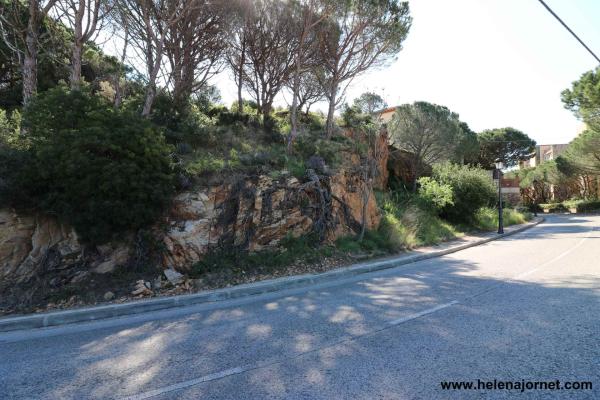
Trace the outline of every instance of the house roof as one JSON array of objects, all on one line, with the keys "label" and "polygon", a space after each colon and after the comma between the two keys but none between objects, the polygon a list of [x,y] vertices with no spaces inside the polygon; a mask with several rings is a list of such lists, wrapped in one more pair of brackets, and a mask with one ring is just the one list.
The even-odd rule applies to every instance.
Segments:
[{"label": "house roof", "polygon": [[396,110],[397,106],[391,106],[393,107],[388,107],[378,111],[375,111],[375,114],[381,114],[389,112],[392,112]]}]

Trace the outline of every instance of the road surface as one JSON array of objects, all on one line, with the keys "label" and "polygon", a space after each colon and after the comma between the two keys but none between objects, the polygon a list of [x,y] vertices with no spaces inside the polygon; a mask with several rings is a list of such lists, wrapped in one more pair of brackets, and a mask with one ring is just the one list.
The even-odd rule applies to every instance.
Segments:
[{"label": "road surface", "polygon": [[[0,334],[0,399],[424,399],[531,398],[600,399],[600,216],[550,216],[546,223],[507,238],[437,258],[355,278],[332,287],[315,287],[231,302],[227,307],[208,305],[159,312],[149,316],[139,316],[25,332]],[[493,382],[545,382],[571,383],[583,387],[590,381],[593,389],[525,390],[488,389],[484,388],[443,390],[440,382],[476,382],[479,378],[484,385]]]}]

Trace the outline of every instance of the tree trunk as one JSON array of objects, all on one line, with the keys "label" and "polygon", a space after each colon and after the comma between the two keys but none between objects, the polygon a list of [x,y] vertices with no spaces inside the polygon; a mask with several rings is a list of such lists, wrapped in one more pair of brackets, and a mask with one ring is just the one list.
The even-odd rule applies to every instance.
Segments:
[{"label": "tree trunk", "polygon": [[287,149],[287,153],[291,154],[292,145],[297,135],[298,131],[297,112],[298,114],[298,103],[301,69],[303,61],[303,49],[306,32],[306,23],[301,33],[295,61],[295,69],[293,79],[293,98],[290,113],[290,118],[291,130],[288,138]]},{"label": "tree trunk", "polygon": [[334,118],[336,99],[338,84],[337,80],[334,80],[332,84],[328,98],[329,102],[328,112],[326,124],[326,137],[331,138],[334,128]]},{"label": "tree trunk", "polygon": [[142,112],[142,116],[147,118],[150,114],[154,98],[155,98],[156,92],[156,88],[155,84],[149,84],[147,88],[146,93],[145,100]]},{"label": "tree trunk", "polygon": [[243,69],[245,62],[245,35],[242,42],[242,47],[240,57],[240,61],[239,65],[237,83],[238,83],[237,87],[238,93],[237,91],[238,97],[238,113],[243,113],[243,101],[242,94],[243,80],[242,82],[243,76]]},{"label": "tree trunk", "polygon": [[76,41],[73,43],[72,58],[72,67],[71,71],[70,84],[71,90],[77,90],[80,88],[81,82],[82,55],[83,42]]},{"label": "tree trunk", "polygon": [[142,112],[142,116],[148,118],[150,114],[152,107],[153,101],[156,95],[156,81],[160,68],[162,55],[165,38],[164,32],[159,42],[156,49],[155,58],[152,65],[152,59],[149,56],[149,68],[151,64],[151,68],[149,74],[148,87],[147,87],[144,105]]},{"label": "tree trunk", "polygon": [[419,164],[418,160],[417,162],[413,164],[413,170],[414,174],[412,184],[411,191],[414,193],[416,193],[417,189],[417,182],[419,177],[420,171]]},{"label": "tree trunk", "polygon": [[37,90],[37,39],[30,36],[29,31],[26,40],[26,50],[24,55],[23,68],[23,86],[22,90],[23,102],[23,106],[26,107],[30,102]]},{"label": "tree trunk", "polygon": [[239,72],[240,78],[240,82],[238,85],[238,113],[243,113],[243,106],[242,89],[241,76],[242,72],[240,68],[240,74]]},{"label": "tree trunk", "polygon": [[291,128],[289,136],[288,134],[287,147],[287,153],[290,154],[291,152],[292,146],[298,132],[298,124],[297,120],[298,104],[299,80],[300,72],[300,64],[298,58],[293,80],[293,99],[290,111],[290,120]]},{"label": "tree trunk", "polygon": [[71,59],[71,67],[70,86],[72,90],[76,90],[80,88],[81,80],[82,50],[84,42],[83,35],[83,20],[86,7],[86,1],[80,0],[77,11],[74,16],[74,38]]},{"label": "tree trunk", "polygon": [[270,117],[271,109],[272,111],[272,106],[271,102],[265,101],[264,101],[262,106],[263,110],[263,118],[267,118]]},{"label": "tree trunk", "polygon": [[115,109],[120,108],[122,101],[122,90],[120,80],[122,70],[122,66],[124,66],[125,61],[127,52],[128,42],[128,37],[129,37],[127,25],[125,27],[125,33],[123,50],[121,56],[121,61],[120,59],[121,64],[116,74],[115,81],[115,94],[114,105]]},{"label": "tree trunk", "polygon": [[26,107],[30,102],[37,90],[37,63],[38,41],[38,17],[39,12],[37,4],[37,1],[29,0],[29,17],[26,34],[26,46],[23,59],[22,88],[23,106]]}]

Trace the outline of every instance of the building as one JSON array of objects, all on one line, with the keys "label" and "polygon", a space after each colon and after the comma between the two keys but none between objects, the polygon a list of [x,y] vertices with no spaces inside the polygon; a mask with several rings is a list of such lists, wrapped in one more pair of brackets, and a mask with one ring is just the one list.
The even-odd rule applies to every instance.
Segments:
[{"label": "building", "polygon": [[547,145],[537,145],[536,147],[535,154],[528,160],[520,162],[520,168],[527,168],[534,167],[544,162],[556,159],[559,155],[563,153],[568,146],[568,144],[549,144]]},{"label": "building", "polygon": [[388,123],[392,118],[397,108],[397,107],[393,106],[395,107],[389,107],[379,111],[375,113],[379,116],[381,122],[384,124]]},{"label": "building", "polygon": [[[518,205],[521,201],[521,195],[520,180],[518,177],[510,178],[504,177],[504,173],[501,180],[502,190],[502,197],[504,201],[508,204],[512,206]],[[498,180],[497,175],[493,169],[488,171],[490,178],[494,181],[494,186],[498,187]]]},{"label": "building", "polygon": [[[565,151],[569,144],[549,144],[547,145],[537,145],[536,148],[535,153],[529,160],[523,161],[519,164],[520,168],[530,168],[535,167],[548,161],[556,159],[557,157]],[[553,184],[549,184],[549,197],[552,201],[556,200],[557,186]]]}]

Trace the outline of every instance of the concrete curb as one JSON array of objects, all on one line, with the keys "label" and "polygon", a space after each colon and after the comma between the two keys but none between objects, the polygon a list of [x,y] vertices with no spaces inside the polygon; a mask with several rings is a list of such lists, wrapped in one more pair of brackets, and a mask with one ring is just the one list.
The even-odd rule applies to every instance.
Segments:
[{"label": "concrete curb", "polygon": [[42,313],[24,316],[0,318],[0,332],[40,328],[92,321],[172,308],[233,299],[307,286],[355,276],[361,274],[378,271],[442,256],[518,233],[537,225],[545,220],[541,217],[531,222],[511,229],[503,234],[490,234],[478,240],[422,254],[409,254],[385,260],[361,263],[318,274],[309,274],[280,278],[193,294],[162,297],[125,303],[98,306],[62,311]]}]

